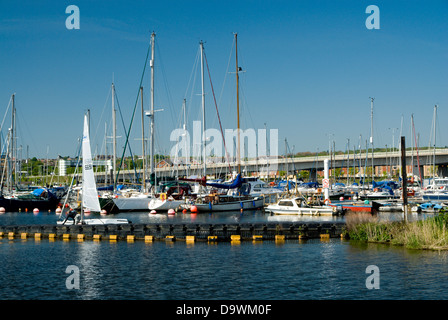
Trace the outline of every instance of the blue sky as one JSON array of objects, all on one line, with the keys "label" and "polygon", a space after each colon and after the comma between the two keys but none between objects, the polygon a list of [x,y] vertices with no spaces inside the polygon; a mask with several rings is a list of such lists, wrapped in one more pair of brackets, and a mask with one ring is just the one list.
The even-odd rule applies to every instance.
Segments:
[{"label": "blue sky", "polygon": [[[438,105],[437,146],[448,146],[448,133],[443,125],[448,116],[448,19],[448,1],[307,1],[232,1],[73,1],[2,1],[0,7],[0,118],[4,117],[11,95],[16,92],[18,145],[29,146],[30,156],[49,157],[75,155],[77,140],[82,133],[83,113],[91,109],[92,152],[104,153],[105,121],[110,126],[111,115],[110,88],[113,77],[123,118],[118,119],[119,151],[125,143],[122,122],[128,127],[135,104],[151,31],[156,32],[155,106],[165,110],[157,114],[157,151],[168,153],[172,145],[169,140],[169,133],[179,126],[182,101],[187,98],[189,124],[201,118],[199,72],[193,69],[201,39],[205,44],[205,50],[222,122],[224,128],[236,128],[236,114],[233,33],[238,32],[239,64],[245,72],[240,75],[240,100],[242,128],[279,129],[279,154],[284,153],[284,138],[295,152],[328,150],[329,137],[335,141],[336,149],[345,150],[348,138],[352,147],[358,145],[360,134],[364,145],[370,134],[370,97],[375,97],[374,114],[374,142],[376,147],[392,144],[394,131],[396,147],[400,129],[410,143],[410,116],[414,115],[415,127],[420,136],[420,147],[429,145],[434,104]],[[133,154],[141,154],[140,100],[130,137]],[[206,78],[207,125],[219,129],[211,88]],[[80,9],[80,30],[70,30],[65,27],[66,7],[73,4]],[[380,8],[380,30],[368,30],[365,25],[367,6],[374,4]],[[145,109],[149,109],[150,72],[146,70],[143,83]],[[1,131],[6,135],[10,115]],[[189,80],[195,77],[194,88]]]}]

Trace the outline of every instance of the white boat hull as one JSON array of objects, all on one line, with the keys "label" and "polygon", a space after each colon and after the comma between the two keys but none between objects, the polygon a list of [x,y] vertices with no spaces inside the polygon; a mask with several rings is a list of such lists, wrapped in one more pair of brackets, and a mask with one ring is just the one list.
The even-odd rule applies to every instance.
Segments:
[{"label": "white boat hull", "polygon": [[311,215],[315,216],[326,215],[334,215],[334,209],[331,207],[315,207],[293,208],[289,209],[273,205],[271,206],[266,207],[266,211],[272,212],[272,213],[280,215]]},{"label": "white boat hull", "polygon": [[185,200],[176,200],[172,199],[172,200],[168,199],[164,200],[158,198],[156,199],[152,199],[149,203],[147,209],[151,210],[162,211],[166,211],[172,209],[177,209],[183,204],[185,204]]},{"label": "white boat hull", "polygon": [[[100,219],[94,218],[96,219],[84,219],[82,223],[82,224],[89,225],[98,225],[117,224],[130,224],[129,220],[125,219],[111,219],[113,218]],[[71,220],[67,220],[64,224],[63,221],[57,221],[58,226],[59,225],[73,225],[75,221]]]},{"label": "white boat hull", "polygon": [[146,196],[132,197],[118,197],[113,199],[114,203],[118,208],[120,212],[123,211],[144,211],[148,210],[148,206],[153,197],[149,195],[144,195]]}]

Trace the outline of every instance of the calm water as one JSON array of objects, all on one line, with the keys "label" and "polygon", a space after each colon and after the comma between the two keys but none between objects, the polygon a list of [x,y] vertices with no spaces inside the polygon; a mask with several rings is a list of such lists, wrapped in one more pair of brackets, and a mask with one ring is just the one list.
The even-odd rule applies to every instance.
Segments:
[{"label": "calm water", "polygon": [[[368,299],[448,299],[448,253],[442,252],[409,250],[387,245],[363,244],[337,239],[330,240],[287,241],[280,245],[270,240],[261,243],[243,242],[237,245],[226,243],[211,244],[199,242],[192,244],[182,242],[168,243],[162,242],[146,243],[138,241],[131,243],[120,241],[113,243],[106,241],[57,241],[26,239],[1,239],[0,244],[0,300],[14,299],[21,300],[39,299],[76,300],[142,299],[159,300],[266,300],[298,300],[307,299],[320,300],[345,299],[349,300]],[[134,222],[146,222],[155,220],[168,221],[234,222],[238,221],[253,222],[267,221],[269,216],[261,212],[190,216],[179,214],[170,219],[167,215],[150,216],[143,213],[125,214]],[[56,217],[54,213],[41,213],[37,216],[30,213],[8,213],[0,216],[0,224],[54,223]],[[366,289],[366,269],[370,264],[379,267],[379,289]],[[76,266],[79,270],[79,289],[67,289],[66,281],[70,274],[65,272],[68,266]]]}]

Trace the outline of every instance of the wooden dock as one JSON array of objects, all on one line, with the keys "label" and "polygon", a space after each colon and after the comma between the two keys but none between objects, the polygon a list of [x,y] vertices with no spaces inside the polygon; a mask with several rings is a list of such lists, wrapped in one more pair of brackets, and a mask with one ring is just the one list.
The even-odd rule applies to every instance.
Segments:
[{"label": "wooden dock", "polygon": [[20,225],[0,226],[0,237],[13,239],[17,238],[28,239],[26,238],[61,240],[96,240],[153,241],[210,241],[218,242],[241,241],[260,241],[269,240],[273,241],[299,239],[319,239],[340,238],[345,229],[345,223],[339,222],[282,222],[280,223],[240,223],[220,224],[172,223],[104,225]]}]

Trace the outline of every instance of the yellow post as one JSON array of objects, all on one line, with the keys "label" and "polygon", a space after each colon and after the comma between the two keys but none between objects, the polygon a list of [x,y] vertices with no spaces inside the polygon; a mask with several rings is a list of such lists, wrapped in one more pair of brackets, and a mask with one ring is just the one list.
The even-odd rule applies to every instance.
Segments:
[{"label": "yellow post", "polygon": [[35,233],[34,237],[36,240],[40,240],[42,236],[42,234],[40,233]]},{"label": "yellow post", "polygon": [[275,241],[285,241],[285,235],[275,235]]},{"label": "yellow post", "polygon": [[52,233],[48,235],[49,239],[51,240],[55,240],[56,236],[56,234]]},{"label": "yellow post", "polygon": [[213,241],[217,241],[218,239],[219,238],[215,235],[213,236],[208,236],[208,240],[209,242]]},{"label": "yellow post", "polygon": [[27,233],[21,233],[21,239],[27,239],[28,235]]},{"label": "yellow post", "polygon": [[63,240],[69,240],[70,238],[70,234],[63,234]]},{"label": "yellow post", "polygon": [[117,241],[118,237],[117,235],[110,235],[109,238],[110,241]]},{"label": "yellow post", "polygon": [[14,232],[9,232],[8,234],[8,238],[14,238],[15,234]]},{"label": "yellow post", "polygon": [[253,241],[259,241],[263,240],[263,236],[261,235],[253,235],[253,238],[252,236]]},{"label": "yellow post", "polygon": [[195,236],[186,236],[186,242],[195,242]]},{"label": "yellow post", "polygon": [[231,241],[241,241],[241,235],[231,235]]},{"label": "yellow post", "polygon": [[145,235],[145,239],[144,237],[145,242],[153,242],[154,240],[154,236],[150,235]]},{"label": "yellow post", "polygon": [[77,236],[77,240],[80,241],[84,241],[85,239],[85,234],[78,234]]},{"label": "yellow post", "polygon": [[127,235],[127,241],[130,242],[134,242],[135,238],[135,235]]},{"label": "yellow post", "polygon": [[94,241],[98,241],[101,240],[101,235],[97,234],[95,234],[94,236],[93,234],[93,239]]},{"label": "yellow post", "polygon": [[175,236],[171,235],[167,235],[165,239],[167,241],[175,241]]}]

